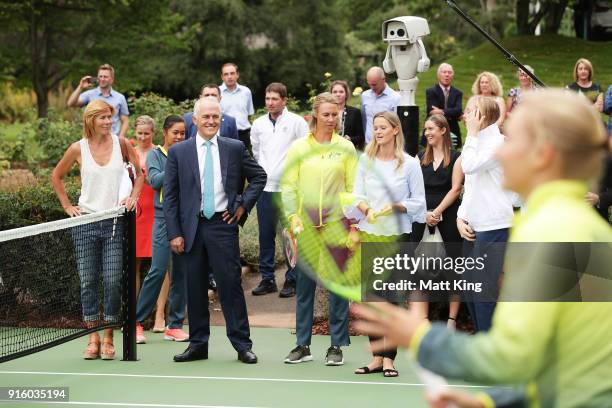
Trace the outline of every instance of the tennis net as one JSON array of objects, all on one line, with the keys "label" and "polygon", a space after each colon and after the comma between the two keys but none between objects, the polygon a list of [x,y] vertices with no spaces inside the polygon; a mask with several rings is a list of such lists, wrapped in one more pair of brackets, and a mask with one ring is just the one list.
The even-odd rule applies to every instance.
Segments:
[{"label": "tennis net", "polygon": [[123,328],[123,360],[136,360],[135,331],[135,214],[120,207],[112,210],[0,232],[0,363],[40,351],[105,328]]}]

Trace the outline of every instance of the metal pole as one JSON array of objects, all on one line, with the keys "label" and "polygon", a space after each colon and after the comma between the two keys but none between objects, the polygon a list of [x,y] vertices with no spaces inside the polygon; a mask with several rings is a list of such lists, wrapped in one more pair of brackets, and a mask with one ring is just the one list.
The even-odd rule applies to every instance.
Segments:
[{"label": "metal pole", "polygon": [[124,287],[123,294],[124,298],[123,325],[123,357],[122,361],[137,361],[136,328],[136,211],[130,211],[125,213],[125,224],[126,231],[124,231],[126,239],[124,243],[124,257],[127,277],[124,280]]},{"label": "metal pole", "polygon": [[484,36],[499,50],[503,53],[507,60],[522,70],[527,75],[538,85],[542,88],[547,86],[534,74],[524,67],[524,65],[513,55],[500,44],[487,32],[477,23],[472,19],[462,10],[456,4],[454,0],[445,0],[449,7],[450,7],[465,20]]}]

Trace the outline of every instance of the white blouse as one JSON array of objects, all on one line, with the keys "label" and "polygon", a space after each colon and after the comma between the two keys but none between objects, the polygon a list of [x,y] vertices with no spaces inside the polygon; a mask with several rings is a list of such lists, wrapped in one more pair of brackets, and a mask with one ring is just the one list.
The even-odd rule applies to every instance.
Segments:
[{"label": "white blouse", "polygon": [[426,204],[424,182],[419,160],[407,154],[404,154],[404,164],[397,170],[397,160],[384,161],[378,159],[370,160],[364,153],[360,159],[357,167],[353,192],[356,205],[365,201],[373,211],[377,212],[392,203],[400,203],[408,209],[406,213],[395,212],[387,216],[377,218],[375,224],[370,224],[365,217],[361,218],[358,225],[360,230],[374,235],[384,236],[397,235],[412,232],[412,222],[425,222]]}]

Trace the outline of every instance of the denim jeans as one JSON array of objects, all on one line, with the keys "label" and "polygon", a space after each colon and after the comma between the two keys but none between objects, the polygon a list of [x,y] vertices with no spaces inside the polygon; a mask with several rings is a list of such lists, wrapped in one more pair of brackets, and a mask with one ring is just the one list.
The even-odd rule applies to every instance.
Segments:
[{"label": "denim jeans", "polygon": [[165,219],[162,217],[155,217],[153,227],[153,239],[151,267],[143,283],[137,302],[136,317],[136,322],[143,323],[153,310],[160,292],[166,272],[169,266],[171,257],[172,257],[172,264],[171,283],[169,295],[169,312],[168,314],[169,328],[182,328],[185,312],[186,303],[185,294],[185,274],[181,264],[181,257],[172,253],[168,241]]},{"label": "denim jeans", "polygon": [[[487,256],[485,263],[485,269],[488,275],[487,279],[491,282],[497,283],[503,272],[503,254],[498,250],[487,251],[492,244],[498,245],[507,242],[509,234],[509,229],[490,230],[492,231],[475,232],[476,238],[474,243],[467,248],[474,258],[485,253],[494,254],[494,256]],[[491,327],[493,314],[496,306],[496,302],[490,302],[483,301],[479,302],[467,302],[468,309],[472,317],[477,332],[484,331],[488,331]],[[468,275],[466,279],[470,280]]]},{"label": "denim jeans", "polygon": [[[257,212],[259,231],[260,261],[260,270],[263,280],[275,281],[275,241],[277,230],[277,226],[279,222],[279,218],[282,213],[280,206],[281,198],[279,192],[267,192],[263,191],[259,197],[257,203]],[[296,273],[294,268],[289,268],[285,275],[285,281],[296,281]]]},{"label": "denim jeans", "polygon": [[114,323],[120,321],[122,268],[123,262],[123,243],[124,219],[118,218],[77,226],[71,230],[75,247],[76,262],[80,279],[83,316],[85,322],[93,322],[98,321],[100,316],[99,293],[98,286],[101,277],[103,282],[103,301],[104,321]]}]

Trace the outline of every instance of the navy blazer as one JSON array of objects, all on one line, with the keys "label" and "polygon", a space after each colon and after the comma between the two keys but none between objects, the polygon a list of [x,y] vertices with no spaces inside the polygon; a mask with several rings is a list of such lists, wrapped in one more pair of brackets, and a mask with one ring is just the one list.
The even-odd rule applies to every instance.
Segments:
[{"label": "navy blazer", "polygon": [[[234,139],[239,140],[238,131],[235,118],[229,115],[222,114],[221,121],[220,132],[219,130],[220,136]],[[182,116],[186,125],[186,132],[185,139],[189,139],[196,136],[197,132],[197,128],[192,119],[193,115],[193,112],[188,112]]]},{"label": "navy blazer", "polygon": [[[199,221],[202,195],[196,143],[196,137],[176,144],[169,149],[164,178],[163,193],[163,207],[169,241],[177,237],[183,237],[185,241],[185,252],[189,252],[192,247]],[[239,223],[243,225],[247,218],[248,213],[255,204],[266,184],[267,176],[265,172],[250,155],[241,141],[220,137],[218,139],[219,155],[223,186],[228,198],[228,210],[232,215],[239,206],[243,206],[246,210]],[[244,190],[245,178],[249,182],[248,187]]]},{"label": "navy blazer", "polygon": [[451,86],[449,92],[449,96],[447,105],[447,109],[444,109],[444,94],[438,83],[430,88],[426,89],[426,115],[428,117],[433,105],[444,110],[444,115],[449,123],[450,131],[458,137],[459,148],[461,145],[461,134],[459,125],[459,121],[463,113],[462,108],[462,92],[456,88]]}]

